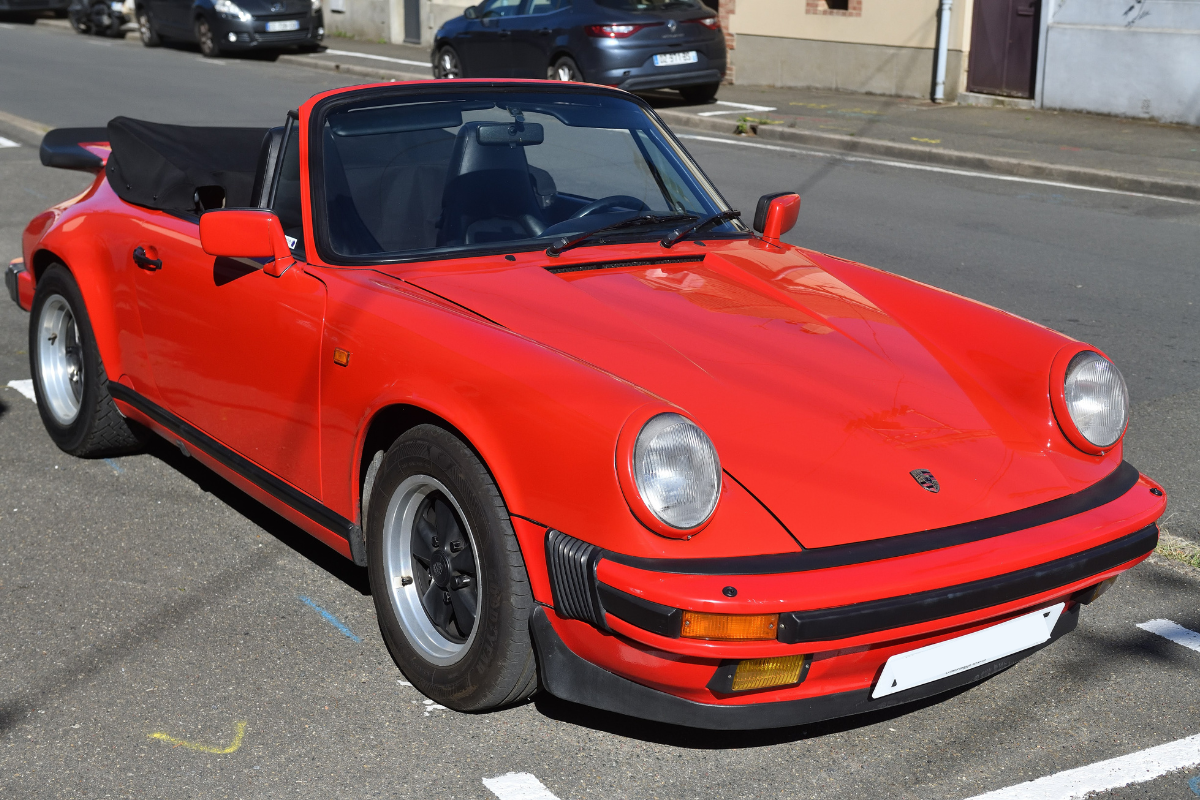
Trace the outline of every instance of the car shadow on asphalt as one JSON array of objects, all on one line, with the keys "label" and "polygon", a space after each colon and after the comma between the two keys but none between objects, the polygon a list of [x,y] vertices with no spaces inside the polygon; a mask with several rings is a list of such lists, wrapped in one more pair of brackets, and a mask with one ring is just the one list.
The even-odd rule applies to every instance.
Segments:
[{"label": "car shadow on asphalt", "polygon": [[205,491],[303,557],[363,595],[370,595],[370,589],[366,569],[358,566],[322,543],[310,534],[276,513],[193,458],[185,455],[177,448],[159,437],[153,436],[146,448],[147,454],[165,463]]},{"label": "car shadow on asphalt", "polygon": [[531,700],[539,712],[550,719],[635,740],[651,743],[698,750],[741,749],[772,746],[822,737],[886,722],[946,701],[983,683],[995,676],[919,701],[881,710],[828,721],[791,727],[760,730],[715,730],[692,728],[634,718],[565,701],[544,692],[538,694]]}]

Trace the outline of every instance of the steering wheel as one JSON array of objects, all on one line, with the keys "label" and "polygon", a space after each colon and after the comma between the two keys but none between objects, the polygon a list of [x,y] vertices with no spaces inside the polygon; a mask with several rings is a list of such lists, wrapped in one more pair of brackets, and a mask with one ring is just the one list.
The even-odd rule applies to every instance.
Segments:
[{"label": "steering wheel", "polygon": [[649,207],[641,200],[635,197],[624,195],[612,195],[592,201],[573,214],[570,219],[580,218],[609,209],[613,209],[618,207],[627,208],[634,211],[643,211]]}]

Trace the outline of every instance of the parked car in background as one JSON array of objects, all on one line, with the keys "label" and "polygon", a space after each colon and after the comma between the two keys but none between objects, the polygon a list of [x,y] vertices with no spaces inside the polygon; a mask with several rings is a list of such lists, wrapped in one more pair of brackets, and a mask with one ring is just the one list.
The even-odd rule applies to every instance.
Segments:
[{"label": "parked car in background", "polygon": [[15,21],[32,21],[49,11],[54,12],[56,16],[61,16],[66,14],[70,0],[0,0],[0,21],[10,20]]},{"label": "parked car in background", "polygon": [[443,25],[436,34],[432,54],[435,78],[485,77],[550,79],[589,82],[628,90],[677,89],[689,103],[707,102],[715,96],[726,69],[725,38],[715,11],[697,0],[486,0]]},{"label": "parked car in background", "polygon": [[142,41],[147,47],[157,46],[165,39],[198,43],[203,56],[214,57],[230,52],[295,47],[317,47],[325,36],[321,0],[172,0],[145,0],[137,5],[136,16]]},{"label": "parked car in background", "polygon": [[134,8],[133,0],[71,0],[68,9],[68,18],[73,29],[82,34],[90,34],[118,38],[123,37],[123,26],[133,20]]}]

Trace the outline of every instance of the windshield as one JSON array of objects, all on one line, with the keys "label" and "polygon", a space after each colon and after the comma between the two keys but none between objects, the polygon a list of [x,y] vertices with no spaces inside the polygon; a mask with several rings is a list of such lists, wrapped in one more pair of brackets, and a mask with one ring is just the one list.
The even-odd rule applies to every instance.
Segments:
[{"label": "windshield", "polygon": [[[415,257],[445,251],[495,249],[509,243],[529,249],[639,216],[662,215],[665,221],[618,228],[588,242],[659,238],[682,218],[703,217],[729,209],[714,188],[637,103],[618,97],[574,91],[504,92],[449,92],[383,97],[335,108],[324,120],[322,156],[328,243],[339,256]],[[734,220],[715,226],[706,236],[745,235],[745,226]]]}]

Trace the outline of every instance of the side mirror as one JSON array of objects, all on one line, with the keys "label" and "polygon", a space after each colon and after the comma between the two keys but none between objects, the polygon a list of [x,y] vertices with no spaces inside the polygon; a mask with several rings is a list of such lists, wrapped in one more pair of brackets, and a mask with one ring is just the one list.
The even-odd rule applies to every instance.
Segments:
[{"label": "side mirror", "polygon": [[777,246],[782,235],[791,230],[797,222],[801,199],[797,193],[788,192],[763,195],[758,202],[753,224],[754,229],[760,232],[764,241]]},{"label": "side mirror", "polygon": [[467,19],[478,19],[478,9],[474,6],[470,6],[463,10],[463,16]]},{"label": "side mirror", "polygon": [[272,258],[262,267],[265,273],[274,277],[280,277],[293,262],[290,249],[278,218],[271,211],[242,209],[225,209],[205,212],[200,218],[200,240],[202,249],[209,255],[236,258]]}]

